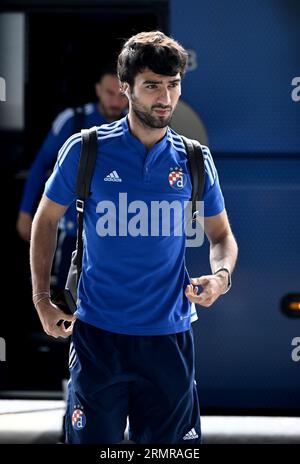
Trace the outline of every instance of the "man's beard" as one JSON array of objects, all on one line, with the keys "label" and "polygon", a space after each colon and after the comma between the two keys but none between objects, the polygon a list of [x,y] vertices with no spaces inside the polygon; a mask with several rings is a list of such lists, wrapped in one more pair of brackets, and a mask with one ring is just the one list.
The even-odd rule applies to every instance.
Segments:
[{"label": "man's beard", "polygon": [[132,94],[131,102],[132,110],[135,115],[139,121],[142,125],[148,128],[163,128],[169,125],[171,121],[174,111],[171,106],[168,105],[166,106],[158,104],[151,107],[151,110],[154,110],[155,108],[168,109],[170,110],[168,116],[155,116],[145,109],[142,105],[138,103],[138,99]]},{"label": "man's beard", "polygon": [[101,102],[99,107],[102,114],[107,120],[116,120],[120,119],[123,113],[118,107],[105,107]]}]

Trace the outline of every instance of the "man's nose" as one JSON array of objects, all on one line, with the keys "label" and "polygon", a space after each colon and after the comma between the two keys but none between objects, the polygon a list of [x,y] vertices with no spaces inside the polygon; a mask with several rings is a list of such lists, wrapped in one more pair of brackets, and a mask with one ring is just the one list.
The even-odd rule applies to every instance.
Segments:
[{"label": "man's nose", "polygon": [[162,88],[160,94],[159,93],[158,103],[164,104],[165,105],[169,105],[171,103],[171,99],[169,90],[166,88]]}]

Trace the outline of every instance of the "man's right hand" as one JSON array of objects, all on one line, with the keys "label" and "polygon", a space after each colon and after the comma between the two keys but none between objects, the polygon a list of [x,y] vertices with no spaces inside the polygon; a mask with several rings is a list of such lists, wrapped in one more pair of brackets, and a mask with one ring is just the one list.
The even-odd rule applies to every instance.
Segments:
[{"label": "man's right hand", "polygon": [[[50,299],[44,299],[36,304],[36,308],[41,322],[44,330],[49,336],[56,338],[60,337],[67,338],[72,334],[73,328],[74,323],[76,319],[76,315],[69,315],[65,313],[57,306],[50,301]],[[64,324],[64,320],[72,323],[67,329]],[[59,326],[58,324],[61,320],[62,322]]]},{"label": "man's right hand", "polygon": [[32,220],[32,216],[31,214],[26,212],[20,211],[18,217],[16,227],[17,231],[22,239],[29,242],[30,240],[31,232]]}]

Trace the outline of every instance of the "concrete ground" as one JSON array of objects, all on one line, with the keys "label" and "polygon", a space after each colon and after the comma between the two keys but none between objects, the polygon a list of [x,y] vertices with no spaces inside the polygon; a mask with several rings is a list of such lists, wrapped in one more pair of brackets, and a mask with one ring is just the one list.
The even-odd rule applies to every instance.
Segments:
[{"label": "concrete ground", "polygon": [[[19,444],[34,443],[41,444],[58,443],[60,436],[65,404],[63,400],[10,400],[0,400],[0,444]],[[274,443],[300,443],[300,417],[263,417],[219,416],[202,416],[202,431],[203,443],[212,444],[231,443],[235,444],[244,443],[263,443],[267,444]]]}]

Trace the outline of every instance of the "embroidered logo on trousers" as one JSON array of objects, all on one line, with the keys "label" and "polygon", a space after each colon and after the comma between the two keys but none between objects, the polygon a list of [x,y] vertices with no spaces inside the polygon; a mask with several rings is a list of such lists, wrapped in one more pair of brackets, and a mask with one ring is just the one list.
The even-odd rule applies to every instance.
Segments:
[{"label": "embroidered logo on trousers", "polygon": [[84,428],[86,424],[86,417],[84,412],[81,406],[80,405],[76,405],[75,404],[74,409],[72,416],[72,425],[75,430],[80,430]]},{"label": "embroidered logo on trousers", "polygon": [[188,440],[198,438],[198,434],[196,432],[194,428],[192,428],[183,438],[183,440]]}]

